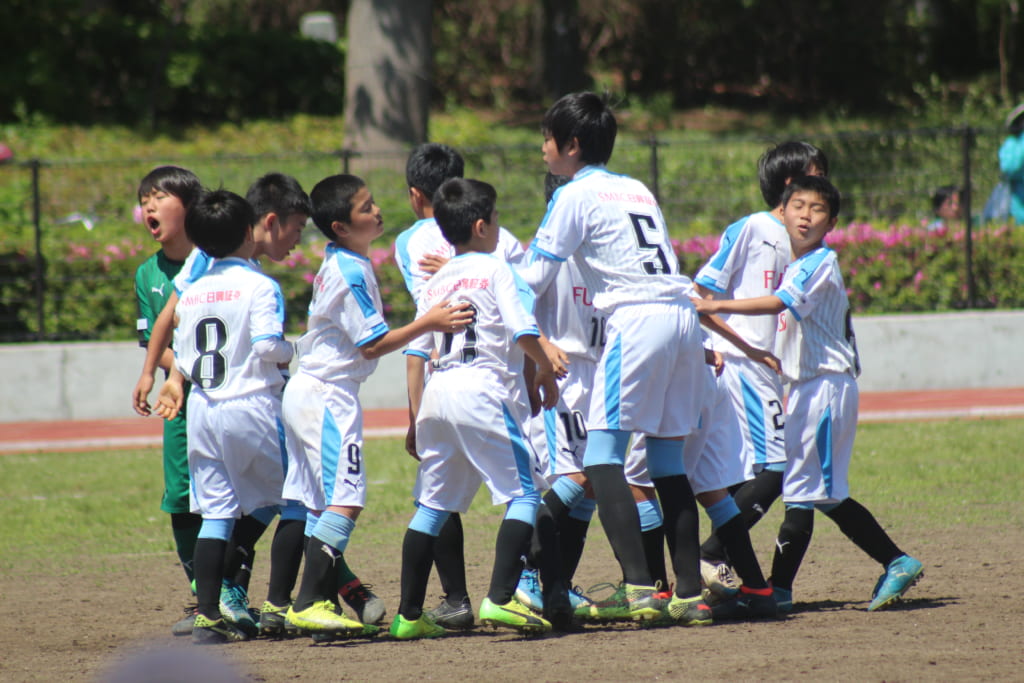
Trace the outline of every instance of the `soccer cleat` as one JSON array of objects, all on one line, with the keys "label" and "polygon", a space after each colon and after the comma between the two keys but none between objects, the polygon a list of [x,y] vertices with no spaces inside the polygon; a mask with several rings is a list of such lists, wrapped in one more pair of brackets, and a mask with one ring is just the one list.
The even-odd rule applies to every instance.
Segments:
[{"label": "soccer cleat", "polygon": [[286,615],[291,603],[281,606],[277,606],[266,600],[260,609],[259,630],[261,635],[272,637],[277,637],[296,634],[295,628],[287,622]]},{"label": "soccer cleat", "polygon": [[780,614],[772,589],[768,588],[755,590],[742,586],[739,593],[733,598],[711,606],[711,613],[713,620],[744,620],[778,618]]},{"label": "soccer cleat", "polygon": [[390,635],[397,640],[408,640],[440,637],[446,635],[448,631],[434,622],[428,613],[424,612],[419,618],[413,621],[407,620],[400,614],[395,615],[390,628]]},{"label": "soccer cleat", "polygon": [[577,586],[572,588],[569,592],[569,599],[574,611],[575,616],[584,618],[589,617],[591,605],[593,604],[592,600],[583,594],[581,588]]},{"label": "soccer cleat", "polygon": [[357,578],[339,589],[339,595],[344,601],[356,614],[358,619],[364,624],[376,624],[382,621],[386,613],[386,607],[383,600],[372,591],[372,585],[363,583]]},{"label": "soccer cleat", "polygon": [[184,616],[172,626],[172,634],[176,636],[184,636],[192,634],[195,618],[197,612],[195,604],[184,608]]},{"label": "soccer cleat", "polygon": [[545,619],[536,615],[532,611],[513,596],[508,602],[500,605],[493,602],[488,597],[482,601],[479,616],[482,623],[495,627],[502,626],[510,627],[525,635],[532,635],[545,633],[552,630],[552,624]]},{"label": "soccer cleat", "polygon": [[710,602],[725,600],[737,595],[742,584],[732,567],[726,563],[714,563],[701,558],[700,565],[701,578],[708,593],[704,596]]},{"label": "soccer cleat", "polygon": [[238,628],[233,624],[222,618],[215,620],[211,620],[201,614],[196,614],[192,634],[192,641],[196,644],[216,644],[249,640],[249,635]]},{"label": "soccer cleat", "polygon": [[[666,603],[664,599],[657,596],[657,587],[649,586],[638,586],[626,583],[620,583],[609,597],[603,600],[593,601],[590,607],[590,618],[597,620],[623,620],[646,621],[659,619],[663,616]],[[605,584],[592,588],[590,592],[605,587],[612,586],[612,584]]]},{"label": "soccer cleat", "polygon": [[543,611],[544,606],[542,592],[539,577],[539,571],[535,569],[523,568],[520,579],[515,591],[515,596],[517,600],[531,609],[539,613]]},{"label": "soccer cleat", "polygon": [[700,626],[712,624],[713,620],[712,612],[700,595],[687,598],[680,598],[673,595],[668,607],[668,616],[677,623],[684,626]]},{"label": "soccer cleat", "polygon": [[467,596],[460,602],[456,604],[448,601],[447,596],[443,596],[437,608],[426,612],[431,620],[438,625],[446,629],[467,629],[474,627],[474,616],[470,600]]},{"label": "soccer cleat", "polygon": [[580,629],[575,617],[575,608],[570,596],[570,591],[563,586],[553,588],[548,595],[540,615],[551,624],[553,629],[560,632],[574,632]]},{"label": "soccer cleat", "polygon": [[328,600],[323,600],[314,603],[309,607],[298,612],[294,610],[294,605],[289,607],[286,616],[286,625],[291,624],[299,633],[312,635],[317,634],[329,634],[333,636],[353,636],[364,635],[364,625],[339,613],[334,604]]},{"label": "soccer cleat", "polygon": [[777,587],[773,587],[773,596],[775,599],[778,612],[781,615],[791,613],[793,610],[793,604],[792,590]]},{"label": "soccer cleat", "polygon": [[890,606],[899,600],[911,586],[915,584],[923,574],[923,566],[921,562],[908,555],[902,555],[889,563],[885,573],[881,576],[876,586],[872,600],[867,611],[873,611]]},{"label": "soccer cleat", "polygon": [[219,607],[221,615],[225,620],[244,632],[249,636],[254,636],[258,634],[259,628],[249,609],[249,603],[247,593],[243,587],[224,578],[220,595]]}]

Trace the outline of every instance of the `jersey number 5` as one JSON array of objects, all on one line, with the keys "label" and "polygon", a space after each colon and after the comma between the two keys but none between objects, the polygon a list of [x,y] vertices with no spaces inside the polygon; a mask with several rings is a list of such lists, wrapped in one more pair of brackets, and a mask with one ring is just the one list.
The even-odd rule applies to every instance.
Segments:
[{"label": "jersey number 5", "polygon": [[638,247],[641,251],[654,251],[655,260],[642,261],[642,266],[646,274],[651,275],[671,273],[669,262],[664,252],[659,244],[651,244],[646,235],[651,234],[660,240],[661,232],[654,220],[651,216],[642,214],[629,213]]}]

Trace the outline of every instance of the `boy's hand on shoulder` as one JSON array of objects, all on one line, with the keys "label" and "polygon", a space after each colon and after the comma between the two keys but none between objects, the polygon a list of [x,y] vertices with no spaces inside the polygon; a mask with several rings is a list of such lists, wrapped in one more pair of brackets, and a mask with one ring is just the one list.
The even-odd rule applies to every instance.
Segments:
[{"label": "boy's hand on shoulder", "polygon": [[417,262],[421,270],[429,275],[433,275],[434,274],[449,261],[449,258],[438,254],[427,254]]},{"label": "boy's hand on shoulder", "polygon": [[718,302],[713,299],[707,299],[695,297],[690,297],[690,301],[694,306],[698,314],[706,315],[715,314],[718,312]]},{"label": "boy's hand on shoulder", "polygon": [[424,314],[423,318],[425,323],[431,331],[446,332],[457,332],[475,320],[475,312],[467,301],[454,302],[449,299],[436,304]]}]

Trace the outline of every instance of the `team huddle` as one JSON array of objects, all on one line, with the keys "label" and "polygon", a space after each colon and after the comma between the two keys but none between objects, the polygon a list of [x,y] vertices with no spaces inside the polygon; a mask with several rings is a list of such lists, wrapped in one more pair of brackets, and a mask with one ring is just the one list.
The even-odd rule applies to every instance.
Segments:
[{"label": "team huddle", "polygon": [[[727,227],[718,250],[692,279],[681,273],[657,199],[640,181],[608,171],[618,125],[604,98],[579,92],[556,101],[542,119],[548,208],[527,250],[498,221],[498,198],[492,185],[465,177],[458,152],[435,142],[417,147],[406,162],[409,202],[418,220],[395,242],[395,257],[418,311],[413,323],[389,328],[368,253],[384,224],[369,187],[357,176],[337,175],[320,180],[307,197],[295,179],[276,173],[257,179],[244,198],[225,190],[204,191],[195,175],[176,167],[158,167],[138,187],[145,223],[163,248],[136,273],[140,341],[148,352],[132,401],[136,412],[165,416],[165,495],[178,553],[198,603],[173,629],[201,644],[303,633],[319,641],[377,635],[386,612],[382,600],[348,566],[343,556],[367,497],[359,389],[384,354],[404,349],[411,421],[405,449],[418,460],[413,513],[401,547],[401,596],[388,633],[396,640],[431,638],[481,623],[529,634],[577,630],[590,619],[701,627],[717,620],[778,619],[792,611],[794,581],[811,540],[816,508],[882,567],[868,610],[894,604],[923,574],[923,564],[900,549],[865,507],[849,496],[848,475],[857,420],[859,363],[846,293],[834,251],[823,244],[841,208],[824,153],[806,142],[786,142],[764,152],[757,165],[766,208]],[[295,245],[308,218],[329,240],[309,304],[307,330],[294,345],[284,339],[284,302],[280,288],[258,265],[259,256],[280,261]],[[490,585],[475,614],[466,584],[462,518],[482,483],[505,512],[497,533]],[[572,584],[595,509],[621,570],[604,594],[585,594]],[[762,572],[748,531],[780,496],[785,507],[769,574]],[[258,611],[248,608],[249,579],[257,541],[276,515],[267,598]],[[445,593],[437,608],[423,604],[433,566]],[[148,401],[157,367],[168,373],[153,408]],[[709,516],[712,532],[700,542],[699,508]]]}]

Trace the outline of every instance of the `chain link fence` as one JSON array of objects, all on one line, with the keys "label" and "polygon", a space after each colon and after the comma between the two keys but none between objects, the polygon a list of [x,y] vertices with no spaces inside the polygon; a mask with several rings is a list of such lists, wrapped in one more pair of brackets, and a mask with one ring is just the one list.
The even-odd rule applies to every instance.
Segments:
[{"label": "chain link fence", "polygon": [[[309,153],[88,161],[45,159],[18,161],[0,166],[0,342],[53,340],[73,338],[111,338],[109,332],[82,335],[81,329],[120,329],[119,338],[130,338],[134,316],[134,291],[130,273],[156,248],[145,229],[133,219],[138,181],[156,165],[177,164],[193,170],[209,188],[224,187],[242,194],[254,179],[272,170],[294,175],[308,191],[323,177],[344,171],[364,176],[384,214],[388,241],[413,222],[404,179],[405,154],[354,155],[344,151]],[[999,180],[997,152],[1004,132],[997,128],[948,128],[852,132],[806,137],[829,155],[832,179],[843,193],[844,203],[839,223],[870,222],[878,229],[897,224],[921,225],[931,219],[931,194],[942,185],[959,185],[966,217],[967,283],[972,286],[970,229],[977,226],[982,205]],[[680,136],[667,133],[643,139],[620,139],[609,167],[644,181],[658,196],[673,238],[717,235],[735,219],[763,208],[756,175],[756,160],[765,149],[783,139],[799,139],[803,136]],[[463,148],[467,175],[489,181],[499,190],[499,222],[527,242],[544,214],[543,166],[539,138],[535,145]],[[102,287],[118,294],[98,303],[87,295]],[[95,324],[69,324],[71,317],[95,319]],[[318,239],[319,230],[307,229],[308,239]],[[76,268],[62,267],[77,260]]]}]

